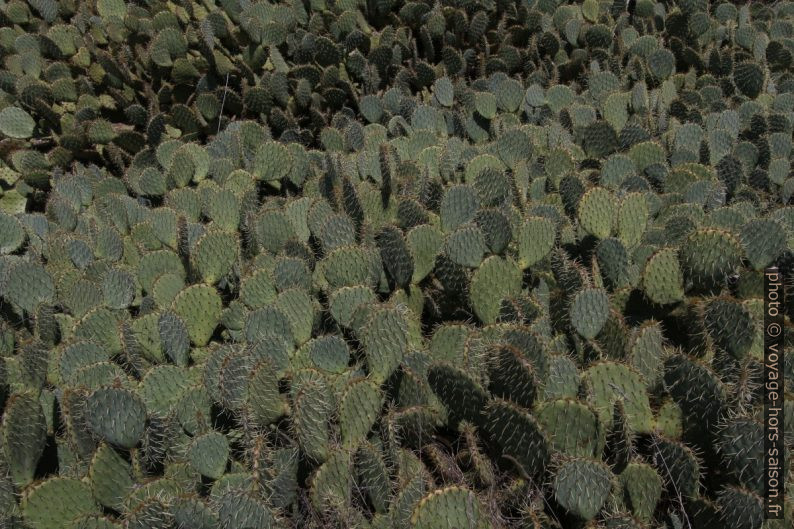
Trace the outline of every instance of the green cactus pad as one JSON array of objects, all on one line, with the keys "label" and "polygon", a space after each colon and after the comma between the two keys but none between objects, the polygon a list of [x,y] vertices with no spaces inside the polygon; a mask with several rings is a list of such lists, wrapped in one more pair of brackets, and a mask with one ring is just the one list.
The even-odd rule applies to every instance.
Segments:
[{"label": "green cactus pad", "polygon": [[418,283],[428,275],[432,270],[437,256],[443,243],[443,233],[437,228],[430,225],[421,225],[412,229],[407,233],[406,237],[409,250],[413,259],[414,266],[412,278],[412,283]]},{"label": "green cactus pad", "polygon": [[117,510],[123,510],[123,500],[134,486],[129,463],[109,445],[103,443],[98,448],[91,462],[88,474],[94,497],[98,503],[105,507]]},{"label": "green cactus pad", "polygon": [[523,270],[532,266],[540,261],[550,253],[556,241],[556,228],[553,222],[548,219],[539,217],[532,217],[525,220],[519,229],[516,239],[518,244],[519,264]]},{"label": "green cactus pad", "polygon": [[483,410],[488,401],[488,395],[478,382],[463,371],[448,364],[439,363],[430,366],[428,373],[428,382],[433,391],[447,408],[455,420],[464,420],[476,425],[484,424]]},{"label": "green cactus pad", "polygon": [[146,416],[146,409],[143,401],[133,392],[123,389],[109,387],[98,389],[89,396],[86,403],[86,414],[91,429],[96,435],[110,443],[123,448],[132,448],[140,441],[144,432]]},{"label": "green cactus pad", "polygon": [[330,456],[318,469],[311,479],[311,502],[316,509],[339,508],[344,508],[348,503],[352,494],[353,480],[352,457],[347,451],[335,450]]},{"label": "green cactus pad", "polygon": [[605,503],[612,488],[614,478],[608,467],[603,462],[587,459],[572,459],[561,464],[555,474],[552,486],[554,491],[554,496],[558,503],[570,513],[583,520],[591,520],[600,512]]},{"label": "green cactus pad", "polygon": [[248,308],[253,309],[261,308],[273,302],[276,297],[276,290],[271,277],[267,270],[262,269],[254,271],[251,275],[243,278],[240,287],[240,291],[239,298]]},{"label": "green cactus pad", "polygon": [[571,303],[569,314],[571,324],[581,336],[587,339],[595,338],[604,326],[609,315],[609,300],[605,290],[597,288],[587,288],[576,294]]},{"label": "green cactus pad", "polygon": [[277,370],[272,362],[266,360],[256,365],[248,376],[247,385],[246,403],[248,411],[255,424],[262,426],[266,426],[274,422],[280,417],[285,414],[288,408],[287,404],[279,393]]},{"label": "green cactus pad", "polygon": [[196,497],[185,495],[176,499],[170,509],[173,516],[174,523],[178,526],[186,526],[197,529],[210,529],[219,526],[220,522],[217,516],[204,501]]},{"label": "green cactus pad", "polygon": [[646,263],[642,275],[642,284],[644,293],[652,302],[662,305],[680,301],[684,298],[683,275],[681,271],[676,250],[671,248],[666,248],[655,253]]},{"label": "green cactus pad", "polygon": [[544,381],[543,392],[544,399],[550,400],[568,397],[576,397],[581,383],[580,374],[574,361],[566,355],[562,354],[554,354],[549,356],[548,375]]},{"label": "green cactus pad", "polygon": [[617,476],[623,488],[628,507],[636,517],[646,522],[652,519],[663,490],[663,480],[651,466],[641,462],[632,462]]},{"label": "green cactus pad", "polygon": [[16,218],[1,211],[0,212],[0,240],[0,255],[10,254],[17,250],[23,243],[26,236],[22,225]]},{"label": "green cactus pad", "polygon": [[222,303],[220,297],[215,289],[207,285],[194,285],[185,289],[177,295],[170,309],[185,321],[191,341],[197,346],[203,346],[207,344],[221,318]]},{"label": "green cactus pad", "polygon": [[602,239],[609,237],[613,230],[614,222],[614,211],[618,209],[618,204],[614,197],[608,190],[601,188],[593,188],[583,195],[579,202],[578,211],[578,219],[584,230],[596,237]]},{"label": "green cactus pad", "polygon": [[747,258],[755,270],[761,270],[774,262],[776,258],[784,252],[787,245],[787,236],[781,225],[776,221],[769,219],[758,219],[746,223],[742,228],[741,239]]},{"label": "green cactus pad", "polygon": [[230,450],[228,442],[225,436],[219,432],[209,432],[193,439],[188,450],[188,459],[192,467],[202,475],[214,480],[218,479],[224,474],[229,456]]},{"label": "green cactus pad", "polygon": [[492,256],[484,260],[472,277],[470,294],[472,306],[479,319],[485,324],[494,323],[498,317],[502,299],[518,295],[521,289],[521,270],[513,261],[497,256]]},{"label": "green cactus pad", "polygon": [[453,486],[431,492],[422,499],[416,507],[410,519],[410,528],[415,529],[454,529],[460,527],[470,527],[476,529],[482,529],[491,526],[481,509],[480,503],[474,492],[461,487]]},{"label": "green cactus pad", "polygon": [[573,457],[594,457],[599,455],[603,446],[605,433],[597,413],[585,404],[571,399],[560,399],[541,403],[537,407],[535,414],[554,451],[563,453]]},{"label": "green cactus pad", "polygon": [[218,498],[217,503],[218,518],[220,522],[220,527],[250,527],[264,529],[271,529],[277,527],[277,522],[273,513],[265,502],[252,493],[242,491],[230,490]]},{"label": "green cactus pad", "polygon": [[530,360],[524,356],[523,352],[514,347],[505,345],[495,348],[489,361],[491,365],[489,370],[490,380],[489,390],[495,395],[514,402],[526,408],[530,408],[540,386],[539,376]]},{"label": "green cactus pad", "polygon": [[54,300],[55,292],[55,286],[52,278],[42,266],[36,263],[29,263],[20,261],[6,272],[6,276],[0,286],[0,294],[8,301],[28,313],[32,313],[41,304],[48,304]]},{"label": "green cactus pad", "polygon": [[381,272],[381,259],[378,251],[354,246],[349,246],[336,249],[327,256],[321,264],[323,276],[332,288],[337,288],[347,286],[368,285],[373,286],[379,283]]},{"label": "green cactus pad", "polygon": [[376,420],[383,404],[383,397],[377,385],[365,379],[350,381],[345,388],[339,406],[339,421],[342,437],[342,447],[353,448],[364,439]]},{"label": "green cactus pad", "polygon": [[445,255],[454,263],[464,267],[475,268],[479,266],[488,249],[485,237],[481,229],[476,226],[466,225],[458,228],[447,236],[444,246]]},{"label": "green cactus pad", "polygon": [[583,386],[586,390],[588,399],[597,410],[602,422],[606,425],[611,425],[613,408],[615,400],[622,399],[629,425],[633,431],[640,433],[647,433],[651,431],[653,419],[648,397],[642,377],[626,365],[614,362],[600,362],[587,369],[583,376]]},{"label": "green cactus pad", "polygon": [[480,206],[480,202],[476,192],[472,187],[465,185],[458,185],[448,189],[441,202],[440,209],[441,224],[444,231],[448,232],[455,229],[459,225],[464,224],[473,220]]},{"label": "green cactus pad", "polygon": [[692,232],[681,245],[679,256],[685,275],[689,280],[702,287],[712,287],[720,284],[739,267],[744,253],[739,240],[728,232],[719,229],[705,228]]},{"label": "green cactus pad", "polygon": [[291,169],[293,161],[292,157],[288,149],[284,146],[275,142],[264,142],[256,149],[252,163],[252,172],[256,178],[266,181],[271,181],[278,180],[287,176]]},{"label": "green cactus pad", "polygon": [[330,431],[328,421],[329,415],[333,410],[334,402],[327,394],[328,390],[327,383],[323,379],[315,378],[302,385],[293,399],[293,413],[292,422],[300,447],[308,457],[317,461],[324,461],[328,456],[330,445]]},{"label": "green cactus pad", "polygon": [[72,478],[55,477],[28,488],[21,499],[20,506],[23,518],[30,526],[43,529],[62,529],[64,525],[68,526],[82,516],[98,513],[99,509],[92,496],[90,486],[79,480]]},{"label": "green cactus pad", "polygon": [[642,375],[649,386],[653,386],[659,381],[663,371],[664,337],[661,325],[657,322],[651,321],[637,328],[629,339],[628,354],[630,365]]},{"label": "green cactus pad", "polygon": [[6,106],[0,113],[0,133],[10,138],[15,138],[22,139],[31,137],[33,133],[36,124],[34,120],[26,111],[21,108],[13,106]]},{"label": "green cactus pad", "polygon": [[236,260],[239,251],[236,237],[224,231],[211,230],[207,232],[196,242],[195,249],[191,256],[192,265],[204,281],[209,284],[213,284],[229,273]]},{"label": "green cactus pad", "polygon": [[485,423],[484,427],[502,449],[503,455],[509,457],[522,473],[529,476],[535,476],[542,473],[548,462],[550,455],[550,449],[549,442],[542,428],[533,416],[509,402],[500,400],[491,400],[485,409]]},{"label": "green cactus pad", "polygon": [[330,297],[330,313],[339,325],[350,328],[353,323],[356,310],[360,307],[365,307],[370,305],[375,302],[376,298],[372,289],[365,286],[351,286],[341,288],[333,292]]},{"label": "green cactus pad", "polygon": [[32,393],[13,394],[8,400],[3,415],[2,429],[3,439],[3,446],[8,464],[8,472],[12,481],[21,488],[33,481],[34,476],[38,462],[45,448],[47,429],[44,414],[38,398]]},{"label": "green cactus pad", "polygon": [[356,452],[355,466],[358,478],[357,482],[365,492],[377,513],[386,513],[390,505],[391,486],[389,470],[378,448],[370,443],[363,443]]},{"label": "green cactus pad", "polygon": [[646,196],[642,193],[630,193],[625,196],[621,200],[617,216],[617,228],[618,238],[628,247],[634,247],[639,243],[645,231],[649,216],[649,208]]},{"label": "green cactus pad", "polygon": [[361,341],[364,347],[369,373],[376,382],[383,382],[390,376],[400,363],[408,347],[409,332],[408,323],[403,313],[398,309],[381,308],[375,311],[370,317],[361,332]]},{"label": "green cactus pad", "polygon": [[756,324],[751,313],[745,305],[729,298],[716,298],[705,307],[703,317],[705,326],[716,345],[738,359],[744,358],[748,353],[753,343],[756,331]]}]

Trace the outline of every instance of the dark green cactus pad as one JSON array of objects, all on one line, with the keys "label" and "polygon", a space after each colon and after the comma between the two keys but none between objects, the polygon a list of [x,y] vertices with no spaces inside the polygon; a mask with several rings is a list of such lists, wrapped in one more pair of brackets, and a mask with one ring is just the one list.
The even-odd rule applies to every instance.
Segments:
[{"label": "dark green cactus pad", "polygon": [[539,423],[528,413],[507,401],[497,400],[491,400],[485,409],[486,423],[483,427],[501,448],[503,455],[508,457],[524,475],[533,476],[541,474],[547,465],[551,453],[548,439]]},{"label": "dark green cactus pad", "polygon": [[737,417],[727,421],[727,423],[721,426],[719,436],[719,449],[722,460],[737,483],[758,494],[763,494],[763,478],[764,470],[763,437],[764,433],[762,423],[751,418]]},{"label": "dark green cactus pad", "polygon": [[764,523],[763,505],[764,501],[762,497],[748,490],[728,485],[718,493],[717,503],[721,510],[721,519],[723,523],[729,523],[738,529],[748,529],[762,527]]},{"label": "dark green cactus pad", "polygon": [[741,93],[751,99],[755,98],[760,94],[765,78],[763,70],[755,63],[748,61],[736,65],[733,74],[733,81]]},{"label": "dark green cactus pad", "polygon": [[716,298],[705,307],[703,317],[705,327],[717,346],[738,359],[744,358],[748,353],[753,343],[756,325],[752,315],[746,306],[730,298]]},{"label": "dark green cactus pad", "polygon": [[740,266],[740,261],[744,253],[740,241],[728,232],[716,229],[700,229],[690,234],[682,244],[679,256],[684,271],[688,279],[694,283],[703,287],[712,287],[720,284]]},{"label": "dark green cactus pad", "polygon": [[613,290],[630,285],[632,280],[630,256],[625,246],[619,239],[613,238],[608,238],[599,242],[596,248],[595,254],[599,268],[605,284],[609,288]]},{"label": "dark green cactus pad", "polygon": [[654,440],[652,461],[663,480],[669,493],[687,498],[694,497],[698,494],[701,468],[700,464],[693,450],[681,442],[661,438]]},{"label": "dark green cactus pad", "polygon": [[622,400],[616,400],[614,407],[611,426],[606,434],[606,443],[605,447],[604,458],[615,473],[620,473],[625,469],[628,464],[633,452],[633,433],[629,427],[628,419],[626,415],[625,407]]},{"label": "dark green cactus pad", "polygon": [[96,435],[114,445],[124,448],[132,448],[139,442],[144,432],[146,416],[146,410],[143,400],[133,392],[124,389],[110,387],[97,389],[89,396],[86,403],[86,415],[91,429]]},{"label": "dark green cactus pad", "polygon": [[378,235],[377,239],[385,269],[397,286],[403,288],[407,287],[411,281],[414,274],[414,261],[402,233],[398,229],[391,227],[385,227]]},{"label": "dark green cactus pad", "polygon": [[476,425],[484,425],[483,409],[487,403],[488,396],[486,392],[477,381],[472,379],[468,374],[451,365],[440,363],[431,366],[428,371],[428,382],[433,391],[456,420],[464,420]]},{"label": "dark green cactus pad", "polygon": [[358,483],[374,506],[376,512],[384,514],[388,511],[391,492],[391,487],[389,470],[378,448],[370,443],[363,443],[356,452],[355,466],[358,478]]},{"label": "dark green cactus pad", "polygon": [[518,349],[514,347],[504,345],[498,347],[493,351],[489,360],[490,365],[489,374],[490,383],[489,388],[490,392],[497,396],[514,402],[526,408],[531,408],[541,383],[539,376],[531,361]]},{"label": "dark green cactus pad", "polygon": [[45,447],[47,430],[44,413],[38,399],[35,394],[29,392],[11,395],[6,403],[2,421],[3,446],[8,466],[8,472],[13,482],[21,488],[33,481],[37,465]]},{"label": "dark green cactus pad", "polygon": [[695,418],[699,427],[708,431],[716,427],[722,416],[727,410],[728,389],[712,369],[701,361],[681,355],[669,357],[665,362],[664,380],[668,387],[670,394],[686,416]]}]

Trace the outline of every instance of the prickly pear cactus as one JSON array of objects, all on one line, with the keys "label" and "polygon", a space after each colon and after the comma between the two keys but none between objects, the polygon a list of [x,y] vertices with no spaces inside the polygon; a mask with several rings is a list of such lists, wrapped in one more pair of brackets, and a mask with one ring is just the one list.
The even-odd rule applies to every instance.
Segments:
[{"label": "prickly pear cactus", "polygon": [[792,447],[794,417],[791,300],[784,311],[782,369],[785,447],[778,479],[787,486],[782,520],[764,520],[764,269],[775,265],[790,285],[794,260],[794,3],[687,0],[398,0],[360,1],[222,0],[161,2],[12,0],[0,2],[0,519],[0,527],[27,529],[711,529],[789,529],[794,526]]}]

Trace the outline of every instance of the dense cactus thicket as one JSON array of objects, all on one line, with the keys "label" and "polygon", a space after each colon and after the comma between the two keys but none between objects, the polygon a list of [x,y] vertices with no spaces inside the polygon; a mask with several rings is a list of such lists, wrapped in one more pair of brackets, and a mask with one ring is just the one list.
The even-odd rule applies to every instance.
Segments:
[{"label": "dense cactus thicket", "polygon": [[[794,122],[794,2],[486,0],[5,0],[0,9],[0,527],[25,529],[786,529],[794,526],[794,498],[789,491],[785,520],[763,521],[763,268],[775,264],[788,271],[794,263],[794,180],[791,169]],[[784,398],[789,447],[794,443],[794,394]],[[785,355],[785,382],[794,389],[794,353]],[[781,475],[794,492],[790,459]],[[794,337],[790,308],[784,327]]]}]

